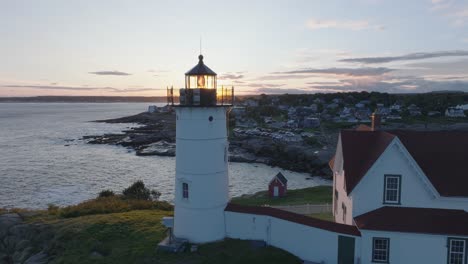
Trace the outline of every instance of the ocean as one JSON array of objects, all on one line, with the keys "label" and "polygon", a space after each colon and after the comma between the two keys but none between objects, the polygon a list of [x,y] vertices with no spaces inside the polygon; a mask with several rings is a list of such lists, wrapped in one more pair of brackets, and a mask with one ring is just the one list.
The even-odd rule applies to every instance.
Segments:
[{"label": "ocean", "polygon": [[[82,137],[88,135],[99,135],[107,133],[118,133],[136,124],[112,124],[89,122],[95,120],[115,118],[136,114],[147,110],[149,103],[0,103],[0,207],[13,208],[11,207],[36,209],[45,208],[50,204],[62,206],[73,204],[95,197],[102,189],[110,189],[117,193],[137,180],[143,180],[149,188],[159,190],[162,194],[161,199],[172,201],[175,172],[175,158],[154,156],[138,157],[133,151],[120,146],[98,145],[86,144]],[[288,178],[288,185],[290,189],[322,185],[331,185],[330,181],[317,177],[310,178],[307,174],[293,172],[261,164],[231,163],[229,168],[230,178],[230,197],[253,193],[266,189],[271,178],[280,171]]]}]

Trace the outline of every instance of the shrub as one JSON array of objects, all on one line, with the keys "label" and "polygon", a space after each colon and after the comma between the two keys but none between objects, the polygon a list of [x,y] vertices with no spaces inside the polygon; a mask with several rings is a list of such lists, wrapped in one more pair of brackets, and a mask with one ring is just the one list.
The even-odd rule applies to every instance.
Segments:
[{"label": "shrub", "polygon": [[151,193],[149,189],[145,187],[145,185],[142,180],[137,180],[139,181],[134,182],[131,186],[123,190],[123,196],[128,199],[149,200],[151,200]]},{"label": "shrub", "polygon": [[153,189],[152,191],[151,189],[151,196],[153,201],[155,201],[159,200],[160,196],[161,196],[161,192],[158,191]]},{"label": "shrub", "polygon": [[57,215],[59,212],[59,207],[53,204],[48,204],[48,209],[47,209],[49,214],[52,215]]},{"label": "shrub", "polygon": [[99,193],[98,198],[106,197],[110,197],[115,195],[113,191],[109,189],[105,190],[103,190]]},{"label": "shrub", "polygon": [[60,215],[67,218],[72,217],[85,216],[83,215],[103,214],[123,212],[134,210],[144,210],[155,209],[168,211],[173,210],[173,206],[165,201],[153,201],[147,200],[127,199],[121,196],[115,195],[116,196],[103,197],[83,202],[77,205],[74,205],[63,208],[60,211]]}]

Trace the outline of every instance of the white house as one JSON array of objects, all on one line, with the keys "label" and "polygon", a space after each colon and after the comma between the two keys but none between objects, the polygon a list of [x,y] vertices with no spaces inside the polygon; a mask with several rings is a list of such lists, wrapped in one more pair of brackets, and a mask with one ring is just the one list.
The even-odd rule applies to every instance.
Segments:
[{"label": "white house", "polygon": [[462,108],[450,107],[445,111],[445,116],[450,117],[465,117],[464,110]]},{"label": "white house", "polygon": [[335,222],[356,226],[361,234],[360,241],[361,245],[360,258],[362,263],[466,263],[468,244],[468,136],[468,132],[426,131],[383,131],[361,125],[357,130],[343,130],[340,134],[335,155],[330,164],[334,174],[334,188],[333,207]]}]

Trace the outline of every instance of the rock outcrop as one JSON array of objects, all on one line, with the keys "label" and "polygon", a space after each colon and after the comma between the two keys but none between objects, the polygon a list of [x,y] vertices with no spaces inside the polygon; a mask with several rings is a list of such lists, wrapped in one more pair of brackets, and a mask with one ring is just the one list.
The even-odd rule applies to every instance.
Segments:
[{"label": "rock outcrop", "polygon": [[48,263],[49,257],[45,252],[48,246],[47,241],[50,241],[53,235],[48,226],[40,224],[32,224],[24,222],[22,215],[15,213],[0,214],[0,263],[6,263],[4,264],[14,263],[37,264]]}]

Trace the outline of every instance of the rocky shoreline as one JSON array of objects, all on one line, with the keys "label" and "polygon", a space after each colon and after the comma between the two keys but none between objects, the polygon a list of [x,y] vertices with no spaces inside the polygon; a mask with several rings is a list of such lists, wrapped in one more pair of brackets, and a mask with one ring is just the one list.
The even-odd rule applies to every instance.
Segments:
[{"label": "rocky shoreline", "polygon": [[32,224],[24,221],[24,216],[20,213],[9,213],[5,214],[0,214],[0,263],[14,263],[37,264],[49,263],[50,256],[46,253],[50,247],[50,244],[53,239],[53,233],[48,225],[36,223]]},{"label": "rocky shoreline", "polygon": [[[312,176],[320,176],[328,178],[331,176],[328,166],[328,160],[333,154],[332,148],[312,146],[303,143],[283,142],[274,141],[270,138],[248,135],[237,135],[233,132],[230,136],[229,157],[231,162],[261,163],[272,166],[277,166],[284,169],[299,172],[308,173]],[[143,156],[157,155],[160,156],[175,156],[175,114],[170,112],[164,113],[149,113],[145,112],[136,115],[114,119],[104,120],[98,120],[93,122],[118,123],[132,123],[138,125],[128,130],[123,131],[119,134],[91,135],[82,137],[90,144],[106,144],[123,146],[131,149],[135,151],[136,155]]]}]

